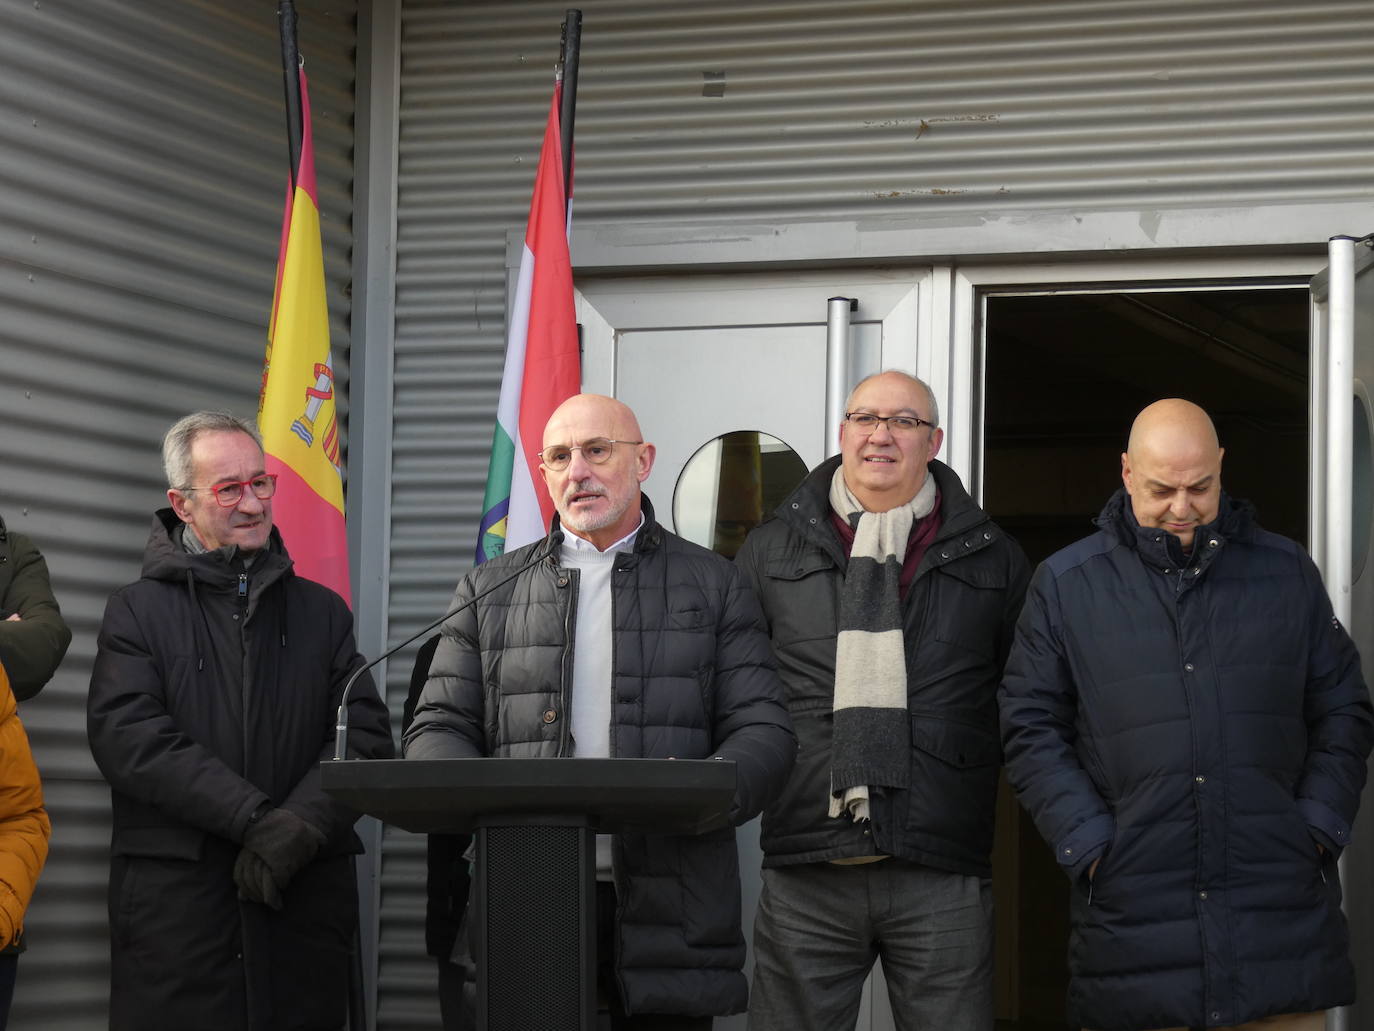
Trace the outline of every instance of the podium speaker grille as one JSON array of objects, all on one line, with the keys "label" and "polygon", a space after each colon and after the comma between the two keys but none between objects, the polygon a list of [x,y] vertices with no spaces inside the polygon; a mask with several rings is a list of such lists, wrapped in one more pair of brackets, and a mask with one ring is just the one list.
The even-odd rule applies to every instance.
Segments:
[{"label": "podium speaker grille", "polygon": [[[581,828],[542,826],[489,827],[478,832],[479,883],[485,888],[481,926],[485,964],[479,959],[479,975],[486,980],[486,1031],[581,1031],[594,1010],[594,985],[595,911],[594,885],[588,875],[587,853],[593,848],[593,835]],[[500,912],[504,928],[493,927],[485,917]]]}]

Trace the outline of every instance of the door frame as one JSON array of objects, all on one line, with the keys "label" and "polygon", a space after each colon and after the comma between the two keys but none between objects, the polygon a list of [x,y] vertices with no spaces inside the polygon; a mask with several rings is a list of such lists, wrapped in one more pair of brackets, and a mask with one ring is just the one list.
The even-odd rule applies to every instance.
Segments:
[{"label": "door frame", "polygon": [[[991,296],[1246,289],[1261,287],[1304,289],[1325,264],[1325,253],[1298,254],[1246,258],[1224,257],[1004,263],[934,270],[933,284],[947,283],[950,316],[947,354],[936,356],[929,345],[920,349],[928,370],[943,371],[952,388],[948,403],[946,460],[962,475],[971,495],[982,505],[985,485],[986,305]],[[998,920],[997,959],[1005,968],[1007,1003],[1019,1018],[1019,920]],[[1004,847],[1015,853],[1018,834],[1015,806],[999,804],[998,833]],[[1324,353],[1313,339],[1308,364],[1313,391],[1318,389]],[[1019,881],[999,885],[999,904],[1019,911]],[[1309,502],[1309,532],[1315,533],[1321,518],[1321,507]],[[1309,401],[1309,434],[1317,438],[1315,393]],[[1320,483],[1314,464],[1310,484]],[[1135,413],[1122,412],[1123,421]],[[947,281],[938,277],[947,270]]]},{"label": "door frame", "polygon": [[[933,347],[920,348],[932,372],[941,372],[949,385],[946,460],[960,473],[972,497],[981,505],[984,485],[983,422],[986,359],[985,332],[986,299],[993,294],[1065,294],[1234,289],[1252,289],[1258,286],[1304,287],[1325,264],[1324,252],[1258,257],[1171,258],[994,264],[948,268],[948,309],[951,313],[946,356],[932,355]],[[1313,379],[1317,380],[1317,354],[1314,348],[1309,364]],[[932,280],[939,286],[941,269],[936,268]]]},{"label": "door frame", "polygon": [[[737,304],[752,280],[782,281],[812,294],[845,279],[890,276],[893,284],[903,283],[912,290],[900,303],[913,305],[914,337],[883,342],[881,368],[913,369],[939,397],[946,437],[941,458],[960,475],[973,498],[981,504],[983,493],[983,409],[985,350],[983,336],[985,301],[990,294],[1084,293],[1155,290],[1252,288],[1258,285],[1303,286],[1327,264],[1325,250],[1315,249],[1269,256],[1154,257],[982,263],[963,265],[914,263],[883,267],[837,264],[833,268],[783,271],[762,266],[725,273],[684,268],[652,276],[578,274],[575,292],[584,341],[582,386],[585,391],[616,395],[614,348],[591,343],[614,336],[615,329],[636,327],[633,293],[669,282],[699,284],[699,290],[713,290],[722,304]],[[610,321],[584,301],[580,286],[593,283],[603,299],[612,283],[625,287]],[[1318,353],[1315,342],[1309,367],[1316,382]],[[1323,539],[1317,527],[1311,528],[1313,542]]]}]

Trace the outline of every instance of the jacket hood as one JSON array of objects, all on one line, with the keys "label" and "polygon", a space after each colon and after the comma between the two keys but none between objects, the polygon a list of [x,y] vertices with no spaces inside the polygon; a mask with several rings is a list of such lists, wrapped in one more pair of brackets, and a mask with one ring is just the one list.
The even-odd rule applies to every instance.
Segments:
[{"label": "jacket hood", "polygon": [[[1121,486],[1109,499],[1094,522],[1097,527],[1138,552],[1149,563],[1163,567],[1178,567],[1187,563],[1180,539],[1175,535],[1159,529],[1141,527],[1134,514],[1127,491]],[[1247,540],[1252,538],[1257,528],[1254,507],[1249,501],[1233,498],[1222,490],[1217,518],[1195,529],[1195,538],[1208,535],[1225,540]]]},{"label": "jacket hood", "polygon": [[[155,513],[145,553],[142,577],[149,580],[175,582],[185,586],[197,615],[192,624],[198,670],[204,669],[207,655],[211,652],[208,616],[201,599],[201,591],[220,597],[237,590],[246,600],[246,619],[252,619],[267,589],[292,573],[293,564],[275,527],[271,531],[268,548],[247,569],[239,559],[237,548],[231,546],[200,554],[186,552],[176,533],[177,526],[183,525],[171,508],[163,508]],[[279,601],[269,609],[276,626],[275,634],[284,649],[287,645],[287,616]]]},{"label": "jacket hood", "polygon": [[[236,548],[231,546],[200,554],[192,554],[183,547],[176,532],[177,528],[184,525],[169,506],[159,510],[154,515],[145,551],[141,576],[146,579],[165,581],[185,581],[189,575],[196,581],[212,587],[226,587],[236,584],[243,569]],[[255,586],[259,589],[289,572],[293,565],[275,525],[271,533],[268,547],[253,564],[251,571]]]}]

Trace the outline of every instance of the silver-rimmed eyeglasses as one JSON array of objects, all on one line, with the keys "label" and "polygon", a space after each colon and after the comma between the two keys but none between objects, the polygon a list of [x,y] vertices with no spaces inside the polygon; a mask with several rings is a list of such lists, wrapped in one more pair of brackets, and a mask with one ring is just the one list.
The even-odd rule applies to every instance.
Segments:
[{"label": "silver-rimmed eyeglasses", "polygon": [[611,458],[615,444],[641,445],[644,441],[629,441],[604,438],[593,438],[578,445],[550,445],[537,453],[542,464],[553,472],[561,471],[569,466],[574,451],[580,451],[587,462],[594,465],[604,464]]},{"label": "silver-rimmed eyeglasses", "polygon": [[876,431],[879,423],[885,424],[890,432],[896,434],[907,434],[914,433],[922,426],[934,427],[934,423],[915,416],[905,415],[893,415],[885,417],[865,412],[847,412],[844,418],[859,431],[868,434]]},{"label": "silver-rimmed eyeglasses", "polygon": [[240,503],[244,495],[245,488],[250,489],[255,497],[260,500],[267,500],[275,494],[278,475],[266,473],[245,481],[225,481],[206,487],[183,487],[178,489],[183,492],[201,491],[210,493],[220,507],[234,507]]}]

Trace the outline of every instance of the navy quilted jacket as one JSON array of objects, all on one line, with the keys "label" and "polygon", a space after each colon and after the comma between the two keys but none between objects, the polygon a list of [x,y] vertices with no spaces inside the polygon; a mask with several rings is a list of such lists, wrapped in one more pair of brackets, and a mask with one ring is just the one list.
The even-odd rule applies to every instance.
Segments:
[{"label": "navy quilted jacket", "polygon": [[[740,824],[758,814],[780,791],[795,761],[796,747],[757,601],[738,569],[719,556],[662,529],[644,498],[645,519],[632,550],[617,557],[612,589],[614,668],[612,753],[624,758],[727,758],[738,766],[734,821]],[[572,623],[577,603],[578,574],[549,558],[447,622],[404,745],[407,758],[480,756],[551,757],[571,755]],[[747,994],[735,832],[729,827],[694,837],[616,834],[613,849],[617,894],[616,970],[630,1012],[713,1016],[744,1011]],[[483,564],[459,583],[452,609],[550,546],[547,538]]]},{"label": "navy quilted jacket", "polygon": [[[1100,532],[1052,556],[1036,570],[999,696],[1010,782],[1073,882],[1068,1018],[1105,1031],[1179,1026],[1229,1026],[1273,1014],[1320,1010],[1353,1001],[1354,983],[1334,856],[1350,838],[1374,733],[1374,721],[1354,644],[1335,618],[1315,567],[1297,543],[1258,528],[1249,505],[1225,497],[1217,521],[1196,531],[1194,554],[1185,558],[1174,536],[1137,525],[1124,490],[1116,493],[1097,520]],[[1095,858],[1102,859],[1091,884],[1086,871]]]}]

